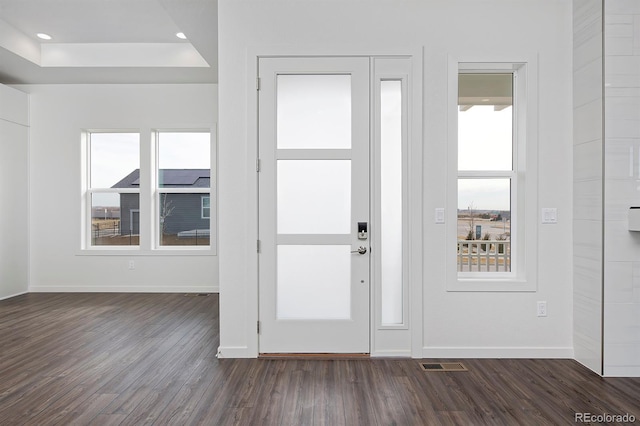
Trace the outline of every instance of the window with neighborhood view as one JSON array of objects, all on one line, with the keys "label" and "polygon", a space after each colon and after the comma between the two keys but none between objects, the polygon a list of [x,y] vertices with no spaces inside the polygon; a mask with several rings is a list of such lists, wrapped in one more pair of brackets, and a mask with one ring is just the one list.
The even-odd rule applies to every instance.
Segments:
[{"label": "window with neighborhood view", "polygon": [[517,183],[517,162],[515,158],[514,121],[515,114],[514,95],[514,72],[483,72],[465,71],[458,74],[458,168],[457,191],[458,198],[457,221],[457,268],[459,276],[473,276],[478,274],[495,273],[502,274],[512,272],[512,260],[515,253],[514,236],[516,218],[514,206]]},{"label": "window with neighborhood view", "polygon": [[124,181],[132,180],[132,176],[140,169],[140,135],[136,133],[114,132],[89,132],[87,136],[88,174],[87,205],[89,209],[89,229],[88,234],[89,246],[138,246],[140,229],[139,214],[139,204],[140,194],[139,181],[125,188],[120,183]]},{"label": "window with neighborhood view", "polygon": [[157,240],[159,246],[210,246],[210,240],[211,196],[210,198],[211,147],[210,132],[187,132],[157,131],[157,142],[156,196],[157,204],[156,212],[157,222]]},{"label": "window with neighborhood view", "polygon": [[177,130],[155,131],[148,129],[137,132],[122,130],[83,131],[82,135],[83,211],[81,245],[83,249],[133,249],[149,252],[170,247],[184,252],[186,248],[201,253],[206,249],[212,251],[216,249],[211,239],[211,224],[215,222],[215,199],[212,195],[211,168],[215,151],[212,147],[212,134],[211,130]]}]

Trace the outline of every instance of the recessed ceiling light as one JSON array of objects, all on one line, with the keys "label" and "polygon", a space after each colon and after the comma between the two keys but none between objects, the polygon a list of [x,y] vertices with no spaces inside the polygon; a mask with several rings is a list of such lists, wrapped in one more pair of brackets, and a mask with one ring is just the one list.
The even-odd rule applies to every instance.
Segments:
[{"label": "recessed ceiling light", "polygon": [[38,32],[37,37],[44,40],[51,40],[52,38],[51,36],[45,33],[39,33]]},{"label": "recessed ceiling light", "polygon": [[186,35],[182,32],[178,32],[177,34],[176,32],[176,37],[180,38],[181,39],[185,40],[187,39]]}]

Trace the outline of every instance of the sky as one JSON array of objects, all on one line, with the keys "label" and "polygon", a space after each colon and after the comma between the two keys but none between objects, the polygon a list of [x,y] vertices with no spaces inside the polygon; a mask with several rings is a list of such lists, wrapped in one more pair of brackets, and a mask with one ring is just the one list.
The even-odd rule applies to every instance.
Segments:
[{"label": "sky", "polygon": [[[494,112],[492,105],[476,105],[466,111],[458,112],[458,169],[467,171],[478,170],[508,171],[512,169],[512,107],[508,107],[501,111]],[[510,210],[510,192],[509,179],[466,179],[458,181],[458,209],[466,209],[472,205],[478,210]]]}]

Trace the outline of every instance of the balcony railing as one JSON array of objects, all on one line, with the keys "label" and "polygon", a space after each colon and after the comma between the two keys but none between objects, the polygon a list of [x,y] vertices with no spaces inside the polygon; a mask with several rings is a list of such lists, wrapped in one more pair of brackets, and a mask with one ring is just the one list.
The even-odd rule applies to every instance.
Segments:
[{"label": "balcony railing", "polygon": [[510,241],[502,240],[458,240],[457,255],[458,272],[511,272],[511,246]]}]

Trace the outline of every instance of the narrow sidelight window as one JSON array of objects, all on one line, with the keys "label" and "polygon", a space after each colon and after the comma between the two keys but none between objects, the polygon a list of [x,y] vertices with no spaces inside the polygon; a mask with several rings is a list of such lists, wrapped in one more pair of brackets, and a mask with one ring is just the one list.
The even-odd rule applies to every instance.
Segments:
[{"label": "narrow sidelight window", "polygon": [[380,187],[381,213],[380,218],[381,246],[381,325],[386,326],[395,326],[404,324],[403,300],[404,296],[403,273],[403,107],[402,80],[381,80],[380,85]]}]

